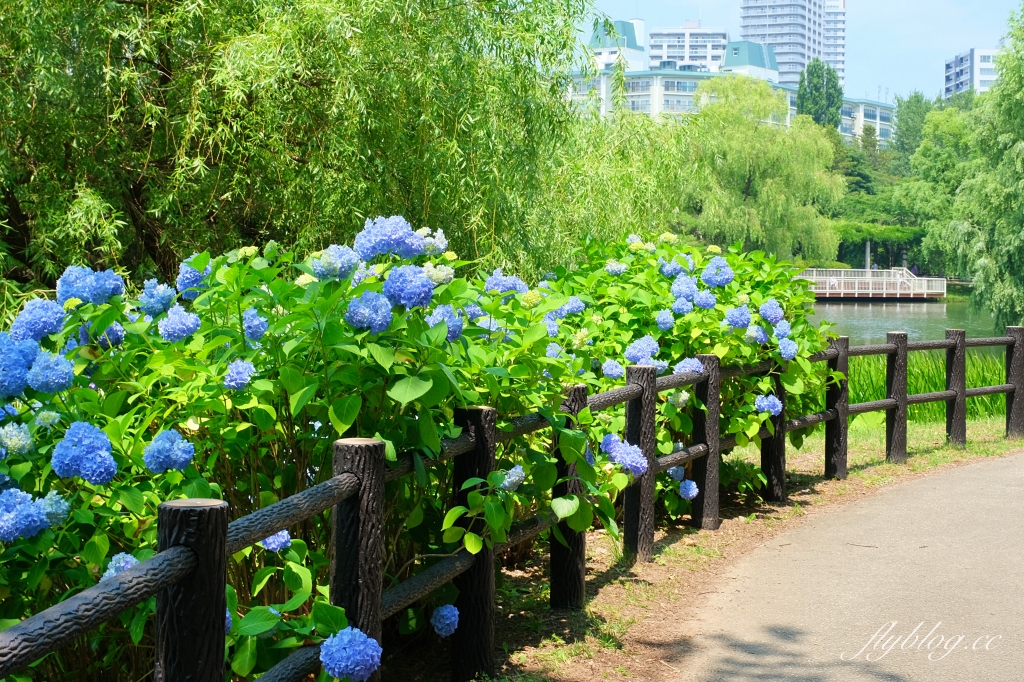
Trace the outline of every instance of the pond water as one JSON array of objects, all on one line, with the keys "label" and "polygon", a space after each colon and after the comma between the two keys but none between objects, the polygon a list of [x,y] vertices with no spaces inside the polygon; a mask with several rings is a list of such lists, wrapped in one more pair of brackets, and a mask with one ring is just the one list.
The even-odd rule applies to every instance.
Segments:
[{"label": "pond water", "polygon": [[850,345],[884,343],[888,331],[906,331],[910,340],[928,340],[943,339],[947,328],[964,329],[968,338],[1000,336],[1003,330],[997,332],[994,327],[994,317],[990,312],[976,310],[967,302],[897,302],[817,303],[813,320],[827,320],[835,324],[833,332],[850,337]]}]

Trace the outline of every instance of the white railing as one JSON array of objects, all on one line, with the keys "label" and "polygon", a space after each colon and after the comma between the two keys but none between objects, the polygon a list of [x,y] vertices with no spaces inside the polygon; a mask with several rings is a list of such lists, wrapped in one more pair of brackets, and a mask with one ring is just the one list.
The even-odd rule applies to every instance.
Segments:
[{"label": "white railing", "polygon": [[918,277],[905,268],[894,268],[887,270],[841,269],[824,269],[812,268],[802,272],[800,277],[812,281],[811,289],[818,298],[840,297],[857,298],[939,298],[946,296],[946,280],[942,278],[930,278]]}]

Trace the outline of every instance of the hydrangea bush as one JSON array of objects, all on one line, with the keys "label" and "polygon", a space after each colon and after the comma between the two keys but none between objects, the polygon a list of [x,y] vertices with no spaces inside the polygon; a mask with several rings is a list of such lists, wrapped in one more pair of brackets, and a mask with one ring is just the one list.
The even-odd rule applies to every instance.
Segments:
[{"label": "hydrangea bush", "polygon": [[[331,477],[331,444],[337,437],[364,436],[385,440],[388,461],[411,451],[416,474],[388,484],[387,576],[401,581],[430,563],[422,557],[503,541],[514,519],[548,508],[578,531],[598,521],[615,533],[616,497],[647,465],[638,448],[622,442],[622,411],[578,416],[579,431],[569,427],[559,409],[566,387],[583,382],[594,392],[621,385],[629,363],[682,373],[704,371],[695,355],[714,352],[725,365],[777,360],[792,411],[812,411],[802,396],[823,381],[805,360],[825,339],[805,318],[811,297],[789,268],[759,253],[719,255],[680,246],[671,236],[607,245],[588,243],[577,269],[558,270],[534,286],[499,269],[476,278],[455,275],[464,266],[440,231],[416,230],[400,217],[372,219],[354,241],[302,257],[270,243],[262,251],[247,247],[216,257],[201,252],[182,262],[175,282],[148,281],[134,294],[115,273],[72,266],[58,281],[56,301],[40,295],[28,300],[0,337],[0,396],[9,402],[0,419],[0,619],[11,623],[154,555],[157,505],[182,496],[227,499],[236,518]],[[379,652],[346,627],[343,613],[325,601],[328,560],[326,519],[314,519],[295,537],[285,530],[231,557],[226,622],[232,670],[242,676],[265,670],[307,640],[331,638],[324,664],[362,676]],[[504,419],[540,410],[554,429],[502,444],[496,469],[469,497],[468,506],[449,509],[451,464],[434,462],[444,438],[458,437],[453,408],[490,404]],[[773,394],[771,378],[752,377],[724,385],[723,429],[745,444],[770,416],[754,398]],[[659,451],[691,439],[690,410],[702,407],[686,392],[673,392],[660,405]],[[149,636],[153,600],[121,615],[119,623],[91,635],[110,655]],[[550,499],[557,476],[551,436],[557,434],[561,456],[575,463],[586,494]],[[684,475],[658,485],[669,514],[683,513],[697,489]],[[428,607],[447,603],[441,593],[403,615],[403,633],[425,626]],[[466,532],[457,520],[479,516],[486,532]]]}]

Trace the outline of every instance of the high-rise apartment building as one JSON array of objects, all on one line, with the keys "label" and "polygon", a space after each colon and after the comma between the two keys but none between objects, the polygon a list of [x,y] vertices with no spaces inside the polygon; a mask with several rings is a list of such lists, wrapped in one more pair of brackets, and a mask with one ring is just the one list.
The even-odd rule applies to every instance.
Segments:
[{"label": "high-rise apartment building", "polygon": [[945,77],[943,95],[947,99],[954,95],[973,89],[976,94],[987,92],[997,80],[997,73],[995,65],[996,49],[979,49],[973,48],[968,51],[946,61],[945,66]]},{"label": "high-rise apartment building", "polygon": [[[816,57],[829,62],[843,63],[844,69],[840,73],[841,80],[845,70],[845,0],[743,0],[741,6],[741,36],[743,40],[766,44],[773,48],[778,62],[780,84],[798,84],[800,74],[811,60]],[[825,42],[826,35],[832,38],[842,38],[842,42]],[[838,33],[826,34],[826,21],[832,23],[827,28]],[[830,10],[826,11],[826,3],[830,4]]]},{"label": "high-rise apartment building", "polygon": [[650,31],[648,54],[650,68],[659,68],[661,62],[675,62],[676,67],[685,71],[697,71],[718,72],[723,62],[729,34],[722,28],[703,28],[700,21],[686,21],[682,27],[672,28],[655,28]]},{"label": "high-rise apartment building", "polygon": [[845,43],[846,21],[846,0],[825,0],[824,43],[824,61],[834,68],[838,73],[840,85],[845,85]]}]

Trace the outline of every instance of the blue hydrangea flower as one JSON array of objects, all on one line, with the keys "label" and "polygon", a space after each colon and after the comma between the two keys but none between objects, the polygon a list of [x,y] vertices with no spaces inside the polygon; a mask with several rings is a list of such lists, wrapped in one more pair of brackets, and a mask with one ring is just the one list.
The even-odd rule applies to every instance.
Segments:
[{"label": "blue hydrangea flower", "polygon": [[727,309],[725,316],[725,321],[734,329],[745,329],[750,325],[751,317],[750,311],[746,304],[738,307]]},{"label": "blue hydrangea flower", "polygon": [[231,614],[230,609],[226,608],[225,623],[225,634],[230,633],[233,625],[233,619]]},{"label": "blue hydrangea flower", "polygon": [[36,500],[30,495],[15,488],[6,488],[0,494],[0,541],[9,543],[21,538],[31,538],[49,526],[45,508],[42,500]]},{"label": "blue hydrangea flower", "polygon": [[607,260],[605,267],[605,271],[612,276],[619,276],[625,273],[629,266],[614,259]]},{"label": "blue hydrangea flower", "polygon": [[698,307],[704,309],[713,309],[716,305],[716,295],[712,292],[705,290],[701,290],[693,297],[693,303]]},{"label": "blue hydrangea flower", "polygon": [[633,364],[642,364],[644,361],[649,360],[659,351],[659,346],[655,340],[649,335],[648,335],[630,344],[626,349],[624,354],[626,359]]},{"label": "blue hydrangea flower", "polygon": [[791,326],[789,322],[784,319],[774,326],[773,331],[775,336],[779,339],[783,339],[789,337],[791,333]]},{"label": "blue hydrangea flower", "polygon": [[59,422],[60,417],[56,412],[48,410],[37,413],[35,420],[37,427],[46,429],[48,431]]},{"label": "blue hydrangea flower", "polygon": [[560,326],[557,318],[553,312],[550,312],[544,315],[544,322],[548,336],[551,338],[557,337],[560,330]]},{"label": "blue hydrangea flower", "polygon": [[325,671],[334,678],[341,679],[347,678],[353,682],[364,682],[379,668],[382,650],[379,644],[359,630],[350,626],[329,637],[323,641],[320,651],[320,661]]},{"label": "blue hydrangea flower", "polygon": [[666,473],[674,480],[682,482],[681,481],[685,480],[686,472],[684,467],[680,466],[675,466],[668,469]]},{"label": "blue hydrangea flower", "polygon": [[185,300],[193,300],[198,297],[202,290],[206,288],[203,278],[211,272],[211,264],[208,263],[203,273],[201,273],[194,267],[190,264],[191,258],[195,257],[196,253],[189,259],[179,265],[179,274],[176,280],[176,284],[178,291]]},{"label": "blue hydrangea flower", "polygon": [[675,324],[675,320],[672,311],[666,309],[659,312],[656,317],[656,324],[661,331],[667,331],[673,328]]},{"label": "blue hydrangea flower", "polygon": [[499,486],[501,490],[512,492],[516,490],[525,480],[525,473],[521,465],[516,465],[505,473],[505,477],[501,485]]},{"label": "blue hydrangea flower", "polygon": [[752,343],[763,344],[768,343],[768,335],[762,327],[758,325],[751,324],[747,329],[745,333],[745,340]]},{"label": "blue hydrangea flower", "polygon": [[701,275],[701,280],[707,285],[711,287],[721,287],[727,285],[733,280],[735,275],[733,271],[724,258],[717,256],[711,259]]},{"label": "blue hydrangea flower", "polygon": [[759,412],[768,412],[773,416],[777,416],[782,410],[782,402],[774,395],[768,394],[770,395],[760,395],[755,397],[755,409]]},{"label": "blue hydrangea flower", "polygon": [[648,461],[638,446],[628,444],[624,442],[620,442],[617,446],[613,447],[609,453],[609,460],[622,468],[636,477],[642,476],[646,471],[648,467]]},{"label": "blue hydrangea flower", "polygon": [[[97,340],[97,344],[104,350],[108,350],[113,347],[118,347],[122,345],[126,333],[124,327],[119,323],[115,321],[110,323]],[[81,326],[79,331],[80,339],[80,345],[87,345],[90,334],[92,323],[90,322]],[[84,333],[86,340],[82,341],[81,337]]]},{"label": "blue hydrangea flower", "polygon": [[584,311],[586,307],[585,303],[577,296],[570,296],[569,300],[555,311],[555,316],[560,319],[572,314],[576,314]]},{"label": "blue hydrangea flower", "polygon": [[464,311],[469,319],[473,321],[486,315],[485,311],[476,303],[469,303],[464,306]]},{"label": "blue hydrangea flower", "polygon": [[462,335],[464,324],[462,317],[451,305],[443,304],[435,308],[433,312],[426,316],[426,322],[432,327],[439,324],[443,321],[447,324],[447,333],[446,337],[449,342],[457,341]]},{"label": "blue hydrangea flower", "polygon": [[438,635],[442,637],[447,637],[454,633],[458,626],[459,614],[457,609],[454,605],[448,604],[436,608],[433,613],[430,620],[431,624]]},{"label": "blue hydrangea flower", "polygon": [[49,527],[57,526],[63,523],[67,518],[70,513],[70,504],[58,494],[56,490],[50,490],[48,494],[38,502],[46,518]]},{"label": "blue hydrangea flower", "polygon": [[685,269],[689,272],[694,269],[694,262],[692,258],[689,254],[680,254],[687,264]]},{"label": "blue hydrangea flower", "polygon": [[442,229],[436,229],[431,236],[429,228],[424,228],[418,231],[424,238],[424,254],[430,256],[435,256],[441,254],[447,250],[449,243]]},{"label": "blue hydrangea flower", "polygon": [[620,437],[615,434],[607,434],[603,437],[599,446],[600,450],[605,453],[608,454],[621,443]]},{"label": "blue hydrangea flower", "polygon": [[759,307],[759,312],[762,318],[770,324],[775,325],[779,323],[784,318],[784,312],[781,306],[775,298],[770,298]]},{"label": "blue hydrangea flower", "polygon": [[395,268],[390,271],[383,287],[383,293],[394,306],[402,305],[408,308],[429,306],[434,292],[434,285],[419,266],[406,265]]},{"label": "blue hydrangea flower", "polygon": [[112,271],[93,271],[88,268],[73,265],[67,267],[57,282],[57,301],[62,307],[66,301],[74,297],[85,303],[91,303],[98,305],[106,302],[110,297],[124,294],[124,283],[123,278]]},{"label": "blue hydrangea flower", "polygon": [[388,298],[375,292],[367,291],[351,301],[345,316],[345,320],[356,329],[368,329],[374,334],[382,333],[389,328],[392,320],[392,305]]},{"label": "blue hydrangea flower", "polygon": [[190,464],[193,458],[195,449],[193,444],[186,440],[176,430],[162,430],[144,449],[144,463],[151,472],[158,474],[171,470],[183,470]]},{"label": "blue hydrangea flower", "polygon": [[235,391],[240,391],[245,389],[248,385],[256,369],[252,363],[241,359],[230,362],[222,385],[227,389]]},{"label": "blue hydrangea flower", "polygon": [[363,281],[371,276],[375,276],[376,272],[367,267],[366,263],[364,261],[360,261],[352,277],[351,286],[355,287],[362,283]]},{"label": "blue hydrangea flower", "polygon": [[160,283],[155,278],[144,281],[144,289],[139,299],[139,307],[145,314],[155,317],[167,311],[171,306],[174,301],[176,294],[176,290],[168,285]]},{"label": "blue hydrangea flower", "polygon": [[660,360],[651,358],[648,358],[636,364],[643,366],[653,366],[658,374],[664,373],[668,368],[668,362],[664,360]]},{"label": "blue hydrangea flower", "polygon": [[106,570],[100,579],[102,581],[113,577],[141,563],[136,558],[129,554],[125,553],[118,553],[110,561]]},{"label": "blue hydrangea flower", "polygon": [[609,358],[602,365],[602,372],[605,377],[612,379],[620,379],[625,373],[624,367],[618,362]]},{"label": "blue hydrangea flower", "polygon": [[595,466],[595,456],[593,451],[588,442],[585,449],[585,458],[587,462],[590,466]]},{"label": "blue hydrangea flower", "polygon": [[664,276],[668,278],[674,278],[683,272],[683,266],[677,262],[674,257],[671,261],[666,261],[662,258],[659,258],[659,272]]},{"label": "blue hydrangea flower", "polygon": [[686,500],[692,500],[696,498],[699,492],[698,486],[696,484],[693,480],[684,480],[680,482],[679,489],[679,496]]},{"label": "blue hydrangea flower", "polygon": [[34,445],[30,431],[27,425],[15,423],[9,423],[0,428],[0,446],[2,446],[8,456],[23,456],[27,455],[33,451]]},{"label": "blue hydrangea flower", "polygon": [[367,219],[363,230],[356,235],[353,246],[355,251],[363,261],[371,261],[375,256],[395,254],[404,259],[410,259],[423,255],[426,248],[424,237],[413,230],[408,222],[401,216],[379,217],[373,220]]},{"label": "blue hydrangea flower", "polygon": [[696,281],[694,277],[685,274],[681,274],[674,279],[670,292],[675,299],[683,298],[692,302],[698,291]]},{"label": "blue hydrangea flower", "polygon": [[74,381],[74,365],[63,356],[40,351],[27,375],[28,384],[35,390],[45,393],[56,393],[66,390],[71,387]]},{"label": "blue hydrangea flower", "polygon": [[8,403],[8,404],[4,405],[3,409],[7,414],[7,415],[16,417],[20,414],[18,408],[12,404]]},{"label": "blue hydrangea flower", "polygon": [[677,364],[674,369],[674,374],[696,373],[700,374],[704,372],[704,367],[701,361],[695,358],[686,358]]},{"label": "blue hydrangea flower", "polygon": [[201,321],[197,314],[187,312],[180,304],[172,307],[168,312],[167,316],[158,322],[158,330],[160,335],[165,341],[173,343],[187,338],[196,332],[201,327]]},{"label": "blue hydrangea flower", "polygon": [[360,261],[359,256],[349,246],[340,246],[332,244],[322,252],[319,258],[312,261],[311,265],[314,276],[321,280],[332,278],[345,279],[354,272]]},{"label": "blue hydrangea flower", "polygon": [[65,316],[63,308],[59,303],[45,299],[38,298],[27,301],[12,325],[10,331],[10,338],[16,341],[32,340],[37,342],[47,335],[58,333],[62,330]]},{"label": "blue hydrangea flower", "polygon": [[560,357],[562,353],[562,348],[558,343],[552,342],[547,345],[546,350],[546,357],[556,359]]},{"label": "blue hydrangea flower", "polygon": [[779,339],[779,351],[782,358],[788,361],[795,358],[799,349],[797,343],[788,338]]},{"label": "blue hydrangea flower", "polygon": [[289,531],[283,530],[266,538],[259,543],[268,551],[277,553],[291,546],[291,539]]},{"label": "blue hydrangea flower", "polygon": [[[502,294],[513,292],[520,294],[524,294],[530,289],[520,277],[504,275],[500,267],[485,279],[484,291]],[[508,295],[504,300],[508,301]]]},{"label": "blue hydrangea flower", "polygon": [[255,308],[250,307],[243,312],[243,330],[246,337],[252,341],[257,342],[261,340],[268,328],[269,324],[266,318],[260,316]]},{"label": "blue hydrangea flower", "polygon": [[630,234],[626,239],[626,243],[638,243],[642,242],[642,238],[639,236],[634,234]]},{"label": "blue hydrangea flower", "polygon": [[693,311],[694,305],[692,302],[684,298],[677,298],[672,305],[672,311],[676,313],[676,314],[685,315]]},{"label": "blue hydrangea flower", "polygon": [[105,485],[111,481],[118,467],[111,453],[111,443],[106,434],[98,428],[86,422],[77,421],[71,424],[64,437],[54,448],[51,463],[54,472],[61,478],[70,478],[78,476],[95,485]]}]

